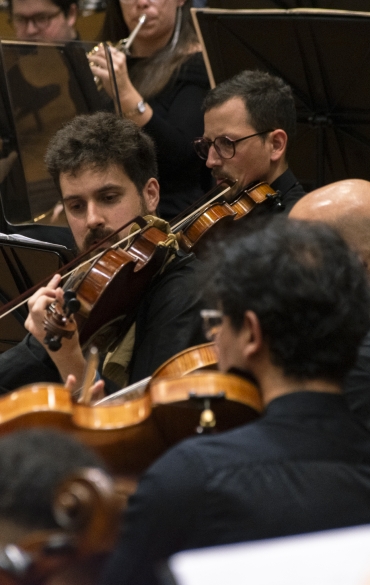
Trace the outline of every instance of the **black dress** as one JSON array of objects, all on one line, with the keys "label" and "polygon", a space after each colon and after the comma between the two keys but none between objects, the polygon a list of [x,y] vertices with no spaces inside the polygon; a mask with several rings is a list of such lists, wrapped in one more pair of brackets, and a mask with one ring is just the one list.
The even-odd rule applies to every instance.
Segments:
[{"label": "black dress", "polygon": [[[192,54],[182,65],[162,91],[153,98],[147,101],[153,110],[153,116],[143,128],[154,140],[156,145],[159,172],[160,194],[159,215],[167,220],[171,219],[199,198],[205,192],[211,188],[211,177],[210,172],[196,154],[193,147],[192,142],[195,138],[203,135],[204,123],[201,105],[210,87],[202,55],[200,52]],[[133,59],[128,62],[128,72],[137,60]]]}]

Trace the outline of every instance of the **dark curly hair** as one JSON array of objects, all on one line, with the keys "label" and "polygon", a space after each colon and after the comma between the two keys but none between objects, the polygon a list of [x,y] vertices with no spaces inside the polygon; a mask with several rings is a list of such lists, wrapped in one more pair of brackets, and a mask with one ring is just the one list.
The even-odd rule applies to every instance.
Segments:
[{"label": "dark curly hair", "polygon": [[273,220],[261,220],[246,234],[246,227],[236,223],[231,226],[227,237],[213,246],[205,276],[206,292],[218,303],[236,331],[242,327],[244,312],[251,309],[258,316],[263,334],[269,346],[273,363],[282,369],[285,375],[299,380],[320,378],[336,383],[341,382],[355,361],[359,343],[370,327],[370,292],[364,268],[356,254],[351,251],[341,237],[329,227],[321,223],[304,222],[276,216]]},{"label": "dark curly hair", "polygon": [[157,178],[157,166],[155,148],[152,139],[132,121],[119,118],[114,114],[106,112],[99,112],[95,114],[77,116],[56,133],[50,142],[45,157],[46,165],[58,188],[60,173],[76,174],[85,168],[105,169],[113,164],[120,167],[135,185],[140,194],[149,179],[153,177]]},{"label": "dark curly hair", "polygon": [[283,129],[288,137],[288,146],[294,138],[296,131],[296,112],[294,100],[291,88],[280,78],[259,70],[245,70],[218,85],[207,94],[203,104],[203,110],[206,112],[218,106],[235,97],[241,97],[249,114],[248,120],[257,132],[263,132],[269,129]]},{"label": "dark curly hair", "polygon": [[49,429],[36,428],[20,430],[0,438],[0,517],[6,518],[20,525],[34,529],[43,529],[52,528],[57,526],[53,513],[53,501],[56,490],[62,482],[70,475],[85,467],[97,467],[104,469],[104,465],[98,456],[85,446],[66,434]]}]

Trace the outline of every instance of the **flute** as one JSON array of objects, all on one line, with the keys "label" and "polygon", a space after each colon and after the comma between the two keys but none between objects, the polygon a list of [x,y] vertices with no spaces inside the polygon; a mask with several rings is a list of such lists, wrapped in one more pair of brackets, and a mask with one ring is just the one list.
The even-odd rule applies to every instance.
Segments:
[{"label": "flute", "polygon": [[[135,38],[142,26],[145,22],[147,17],[145,13],[139,17],[138,23],[128,37],[120,40],[113,46],[118,50],[128,55],[130,54],[130,48]],[[94,80],[96,84],[99,91],[103,88],[99,77],[95,75]],[[87,55],[92,57],[98,50],[100,45],[96,45]],[[94,65],[90,62],[90,66]]]},{"label": "flute", "polygon": [[136,26],[132,31],[128,37],[119,41],[118,42],[114,47],[123,52],[127,55],[131,54],[130,53],[129,49],[142,26],[145,22],[147,17],[146,14],[142,14],[144,15],[141,15]]}]

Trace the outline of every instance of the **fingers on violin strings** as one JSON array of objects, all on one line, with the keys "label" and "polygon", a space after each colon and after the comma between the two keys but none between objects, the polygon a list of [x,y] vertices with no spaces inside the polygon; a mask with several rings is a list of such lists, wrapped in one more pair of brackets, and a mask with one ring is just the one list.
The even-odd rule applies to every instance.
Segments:
[{"label": "fingers on violin strings", "polygon": [[76,378],[74,375],[70,374],[71,375],[68,375],[65,383],[65,387],[69,392],[73,393],[73,392],[76,388]]},{"label": "fingers on violin strings", "polygon": [[104,380],[100,380],[96,382],[95,381],[94,385],[89,388],[89,392],[88,393],[90,402],[95,402],[104,398],[105,394],[104,390],[105,386]]},{"label": "fingers on violin strings", "polygon": [[58,291],[60,282],[62,277],[58,273],[50,280],[46,287],[42,287],[31,296],[28,301],[28,307],[31,312],[37,302],[41,298],[45,299],[44,302],[46,306],[60,295]]}]

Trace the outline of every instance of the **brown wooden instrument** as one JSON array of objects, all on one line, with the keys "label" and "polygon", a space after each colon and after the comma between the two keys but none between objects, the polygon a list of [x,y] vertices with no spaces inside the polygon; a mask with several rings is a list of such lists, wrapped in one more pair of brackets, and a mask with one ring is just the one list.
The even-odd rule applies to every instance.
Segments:
[{"label": "brown wooden instrument", "polygon": [[173,444],[186,437],[199,433],[210,431],[223,431],[249,422],[257,418],[262,411],[262,402],[257,389],[251,382],[239,376],[232,374],[226,374],[216,371],[202,371],[182,377],[161,378],[153,379],[149,386],[153,407],[153,416],[168,444]]},{"label": "brown wooden instrument", "polygon": [[4,544],[0,549],[0,581],[2,585],[46,585],[54,583],[66,585],[96,585],[103,560],[112,549],[117,538],[121,517],[120,513],[125,503],[111,478],[99,469],[89,468],[71,476],[58,488],[54,504],[54,516],[61,529],[31,532],[18,543]]},{"label": "brown wooden instrument", "polygon": [[266,183],[258,183],[257,185],[243,189],[231,201],[227,196],[221,201],[215,201],[196,215],[193,220],[185,225],[178,234],[178,239],[180,247],[187,252],[195,250],[201,241],[204,243],[205,238],[211,233],[213,234],[216,226],[223,226],[229,222],[234,220],[238,220],[250,213],[256,206],[272,200],[277,197],[277,193]]},{"label": "brown wooden instrument", "polygon": [[[215,366],[217,359],[214,344],[204,344],[179,353],[160,367],[145,390],[137,394],[117,399],[100,406],[79,404],[72,401],[71,394],[65,387],[51,384],[43,384],[24,387],[0,398],[0,434],[24,427],[41,426],[58,428],[67,432],[93,449],[104,459],[112,473],[136,474],[141,472],[169,447],[177,441],[195,433],[206,401],[210,399],[211,409],[215,414],[218,431],[249,422],[260,413],[260,404],[257,391],[250,383],[241,378],[222,374],[216,371],[205,370],[195,378],[191,372]],[[159,382],[169,376],[168,386],[161,386]]]},{"label": "brown wooden instrument", "polygon": [[[79,272],[73,285],[68,285],[75,293],[80,306],[75,315],[81,345],[85,346],[92,342],[102,351],[108,351],[118,338],[123,337],[134,321],[136,308],[150,281],[162,266],[168,255],[168,247],[166,246],[167,234],[148,224],[144,220],[140,220],[142,228],[125,250],[110,248],[103,252],[93,264],[84,272]],[[53,345],[50,349],[54,348],[58,349],[58,337],[63,336],[63,330],[60,324],[60,319],[54,323],[52,319],[54,313],[50,313],[46,316],[48,333],[45,339],[46,344],[53,339]],[[70,334],[67,328],[66,333]]]}]

